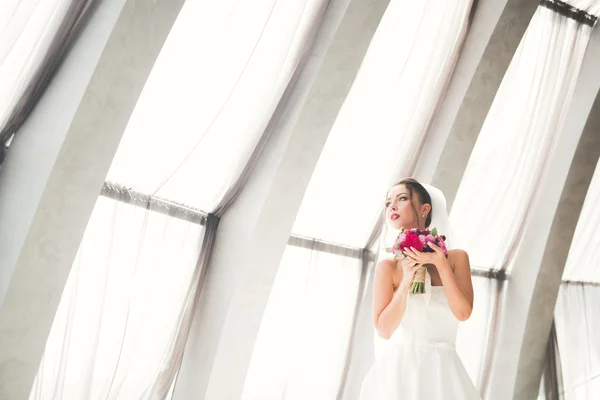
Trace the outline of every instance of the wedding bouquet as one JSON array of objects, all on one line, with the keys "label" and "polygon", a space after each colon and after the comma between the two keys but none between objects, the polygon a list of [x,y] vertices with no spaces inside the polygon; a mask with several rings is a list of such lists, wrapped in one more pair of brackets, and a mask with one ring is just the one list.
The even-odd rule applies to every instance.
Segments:
[{"label": "wedding bouquet", "polygon": [[[396,240],[392,248],[386,248],[386,251],[394,254],[394,259],[401,254],[406,256],[405,249],[413,247],[415,249],[422,252],[434,252],[429,243],[436,245],[442,249],[446,257],[448,257],[448,253],[445,242],[446,238],[444,235],[438,235],[437,228],[429,229],[412,228],[407,230],[402,229]],[[411,294],[421,294],[425,293],[425,280],[426,268],[422,265],[415,273],[414,279],[410,291]]]}]

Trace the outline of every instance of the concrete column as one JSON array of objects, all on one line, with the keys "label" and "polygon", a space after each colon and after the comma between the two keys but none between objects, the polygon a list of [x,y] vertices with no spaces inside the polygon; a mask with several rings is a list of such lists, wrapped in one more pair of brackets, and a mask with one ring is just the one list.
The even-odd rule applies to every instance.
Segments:
[{"label": "concrete column", "polygon": [[[317,53],[327,51],[321,65],[312,65],[305,79],[314,79],[314,83],[306,84],[307,91],[298,101],[306,102],[300,113],[286,118],[277,131],[241,195],[222,218],[213,256],[175,390],[174,400],[184,400],[203,396],[208,400],[240,398],[254,345],[273,282],[306,188],[339,110],[348,92],[377,25],[389,0],[353,0],[346,3],[340,1],[330,16],[342,21],[337,31],[323,32]],[[233,253],[230,246],[233,241],[244,244],[242,251]]]},{"label": "concrete column", "polygon": [[[584,160],[574,160],[574,155],[589,114],[600,87],[600,31],[596,30],[592,36],[563,130],[556,144],[556,151],[546,170],[537,202],[533,206],[530,222],[515,256],[514,265],[510,278],[502,294],[497,339],[493,344],[493,356],[486,393],[488,399],[505,399],[509,398],[528,399],[537,397],[543,365],[544,354],[563,268],[568,246],[553,247],[556,240],[563,235],[572,236],[575,226],[572,220],[568,223],[565,218],[572,219],[579,214],[584,195],[582,187],[573,192],[582,176],[571,176],[571,182],[567,182],[567,174],[571,171],[580,173]],[[588,162],[586,174],[592,174],[595,164]],[[564,208],[558,209],[562,193],[565,197]],[[554,224],[554,236],[550,234]],[[570,204],[566,199],[575,202]],[[594,151],[590,148],[584,151]]]},{"label": "concrete column", "polygon": [[0,173],[0,307],[0,399],[24,399],[29,395],[64,286],[88,220],[130,115],[158,54],[182,5],[184,0],[114,0],[101,2],[55,78],[23,128],[18,133]]},{"label": "concrete column", "polygon": [[[446,101],[442,104],[429,136],[445,141],[445,146],[440,156],[432,183],[446,195],[449,210],[450,210],[471,153],[497,91],[515,52],[539,4],[539,0],[506,0],[499,19],[496,16],[499,6],[489,1],[479,1],[476,11],[471,33],[468,38],[461,58],[468,57],[461,61],[449,90]],[[485,40],[486,46],[482,56],[476,60],[477,68],[472,72],[473,64],[467,60],[472,57],[477,58],[478,52],[469,48],[475,47],[478,40]],[[489,28],[493,28],[493,32],[489,38]],[[493,23],[495,17],[498,24],[488,25]],[[465,93],[464,84],[469,85]]]},{"label": "concrete column", "polygon": [[533,292],[533,296],[528,315],[523,342],[520,353],[516,379],[514,399],[531,399],[537,397],[544,366],[547,338],[549,334],[563,272],[581,210],[600,155],[600,96],[597,96],[574,156],[552,225]]}]

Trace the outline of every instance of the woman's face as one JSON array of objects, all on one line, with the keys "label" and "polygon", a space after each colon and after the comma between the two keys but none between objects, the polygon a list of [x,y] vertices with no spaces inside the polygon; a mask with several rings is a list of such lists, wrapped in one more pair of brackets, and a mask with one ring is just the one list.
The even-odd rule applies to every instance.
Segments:
[{"label": "woman's face", "polygon": [[[386,198],[385,209],[386,220],[393,229],[399,230],[403,227],[407,229],[418,226],[418,221],[412,206],[409,192],[405,186],[406,185],[397,185],[390,189]],[[415,195],[415,209],[420,210],[418,200]]]}]

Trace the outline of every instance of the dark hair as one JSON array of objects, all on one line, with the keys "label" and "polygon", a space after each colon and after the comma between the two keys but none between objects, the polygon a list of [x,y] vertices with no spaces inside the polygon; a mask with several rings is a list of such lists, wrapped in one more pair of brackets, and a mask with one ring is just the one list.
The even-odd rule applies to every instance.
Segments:
[{"label": "dark hair", "polygon": [[431,207],[431,209],[427,216],[425,223],[425,227],[429,227],[431,223],[432,219],[433,209],[430,195],[426,189],[416,180],[412,178],[403,178],[395,183],[392,187],[400,185],[405,185],[409,193],[412,208],[418,220],[418,214],[413,201],[413,192],[417,196],[420,203],[423,204],[429,204]]}]

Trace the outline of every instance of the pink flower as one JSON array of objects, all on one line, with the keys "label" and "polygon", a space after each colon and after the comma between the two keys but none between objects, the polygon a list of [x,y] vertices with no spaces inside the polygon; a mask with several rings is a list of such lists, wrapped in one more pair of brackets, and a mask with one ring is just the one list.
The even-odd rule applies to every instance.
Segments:
[{"label": "pink flower", "polygon": [[446,256],[448,252],[444,241],[446,236],[442,235],[434,236],[430,229],[411,228],[409,229],[402,229],[395,242],[391,250],[394,254],[399,254],[404,252],[406,248],[412,247],[419,251],[428,252],[433,252],[433,248],[428,244],[432,243],[435,244],[441,248]]},{"label": "pink flower", "polygon": [[402,246],[403,248],[412,247],[420,251],[424,250],[423,249],[423,244],[419,239],[419,237],[415,234],[408,234]]}]

